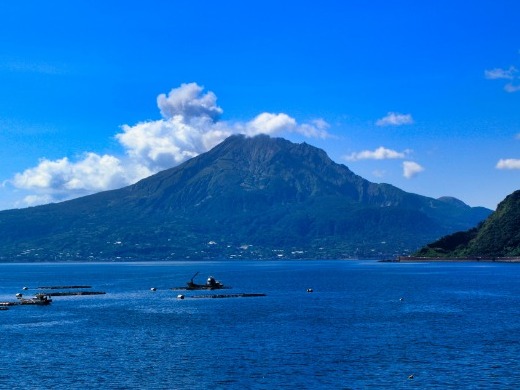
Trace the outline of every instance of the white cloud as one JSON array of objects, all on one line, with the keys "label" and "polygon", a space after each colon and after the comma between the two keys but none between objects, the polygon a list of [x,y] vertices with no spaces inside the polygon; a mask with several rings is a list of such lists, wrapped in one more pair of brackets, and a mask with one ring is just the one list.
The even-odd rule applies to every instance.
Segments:
[{"label": "white cloud", "polygon": [[376,121],[376,126],[398,126],[410,124],[413,124],[414,122],[411,114],[402,114],[394,112],[389,112],[386,116]]},{"label": "white cloud", "polygon": [[498,169],[506,169],[513,170],[520,169],[520,159],[500,159],[496,165],[497,170]]},{"label": "white cloud", "polygon": [[125,147],[128,157],[155,172],[169,168],[209,150],[231,135],[240,133],[249,136],[261,134],[274,135],[284,133],[298,133],[308,137],[326,137],[328,134],[321,123],[315,124],[298,124],[295,119],[283,113],[276,114],[268,113],[262,113],[249,122],[239,122],[235,123],[217,122],[206,116],[192,118],[187,122],[185,117],[181,115],[176,115],[171,118],[154,121],[143,122],[133,126],[126,125],[122,126],[123,133],[117,134],[116,138]]},{"label": "white cloud", "polygon": [[353,153],[349,155],[343,157],[348,161],[354,161],[370,159],[380,160],[387,159],[401,159],[406,157],[406,155],[409,151],[402,152],[398,152],[394,150],[388,149],[381,146],[373,151],[366,150],[364,151]]},{"label": "white cloud", "polygon": [[520,84],[518,85],[513,85],[512,83],[508,83],[504,86],[504,90],[507,92],[512,93],[519,91],[520,91]]},{"label": "white cloud", "polygon": [[518,80],[520,80],[520,78],[518,75],[518,70],[515,66],[511,66],[507,69],[497,68],[490,70],[486,70],[484,73],[486,79],[495,80],[511,80],[504,86],[504,90],[509,93],[512,93],[520,91],[520,84],[518,84]]},{"label": "white cloud", "polygon": [[[293,131],[297,125],[295,119],[288,116],[289,115],[283,114],[262,113],[252,120],[245,125],[244,131],[246,135],[253,136],[259,134],[275,134],[281,132],[282,130]],[[240,126],[236,127],[239,128]]]},{"label": "white cloud", "polygon": [[42,159],[37,167],[28,169],[21,173],[16,174],[10,183],[18,189],[33,190],[38,194],[26,196],[27,204],[35,204],[43,202],[62,200],[112,188],[116,188],[137,180],[151,173],[141,166],[133,164],[124,165],[119,159],[113,156],[105,155],[101,156],[94,153],[86,153],[80,161],[72,162],[65,158],[52,161],[47,159]]},{"label": "white cloud", "polygon": [[26,196],[25,205],[32,205],[68,199],[100,191],[122,187],[159,171],[175,166],[212,148],[232,134],[242,133],[247,135],[297,133],[307,137],[316,137],[325,138],[329,136],[327,129],[329,125],[322,119],[300,124],[295,119],[284,113],[261,113],[248,122],[228,122],[219,120],[224,110],[216,105],[217,97],[213,92],[203,92],[203,88],[195,83],[189,83],[173,89],[167,94],[158,95],[157,104],[163,119],[141,122],[134,125],[123,125],[120,132],[115,137],[123,148],[126,156],[122,157],[86,153],[75,161],[70,161],[67,157],[55,160],[42,159],[38,165],[14,176],[8,183],[16,188],[35,192]]},{"label": "white cloud", "polygon": [[228,131],[220,129],[209,119],[199,118],[199,123],[185,123],[182,116],[175,116],[169,119],[139,123],[133,126],[122,125],[123,132],[116,135],[116,139],[123,145],[129,158],[155,172],[164,169],[174,166],[207,150],[221,141],[232,133]]},{"label": "white cloud", "polygon": [[284,113],[261,113],[249,122],[229,122],[217,120],[223,111],[216,104],[216,96],[211,92],[202,95],[203,88],[192,82],[171,90],[167,98],[165,94],[158,96],[158,105],[164,118],[159,120],[143,122],[133,126],[122,125],[123,132],[116,135],[116,139],[123,145],[129,158],[155,172],[169,168],[210,149],[231,135],[240,133],[250,136],[261,134],[274,135],[284,133],[298,133],[308,137],[327,137],[327,123],[321,119],[308,123],[298,124],[295,119]]},{"label": "white cloud", "polygon": [[403,167],[403,176],[408,179],[412,178],[422,171],[425,171],[423,167],[417,163],[412,161],[404,161],[402,165]]},{"label": "white cloud", "polygon": [[515,73],[517,73],[517,69],[513,66],[509,66],[511,67],[509,69],[505,69],[497,68],[490,70],[485,70],[484,74],[486,79],[509,79],[511,80],[515,78]]},{"label": "white cloud", "polygon": [[322,119],[315,120],[308,123],[298,124],[295,119],[283,113],[276,114],[270,113],[261,113],[252,120],[246,123],[236,123],[230,126],[231,133],[242,133],[249,136],[254,136],[260,134],[264,134],[273,135],[285,132],[290,133],[296,133],[304,136],[308,138],[327,138],[330,136],[327,131],[329,124]]},{"label": "white cloud", "polygon": [[306,137],[311,138],[321,138],[323,139],[331,137],[327,130],[331,126],[327,122],[322,119],[317,119],[312,121],[308,124],[304,123],[296,127],[296,132]]},{"label": "white cloud", "polygon": [[17,202],[16,206],[19,207],[35,206],[43,204],[55,202],[56,200],[54,197],[48,194],[44,194],[42,195],[29,195],[24,197],[22,202]]}]

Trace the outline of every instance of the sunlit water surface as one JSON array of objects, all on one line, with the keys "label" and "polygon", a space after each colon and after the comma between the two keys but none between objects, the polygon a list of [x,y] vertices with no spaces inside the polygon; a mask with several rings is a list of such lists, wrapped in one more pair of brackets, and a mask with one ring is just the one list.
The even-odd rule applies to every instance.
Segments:
[{"label": "sunlit water surface", "polygon": [[[188,388],[301,389],[425,388],[512,389],[520,386],[520,264],[466,263],[405,264],[368,261],[243,261],[239,262],[191,262],[83,264],[0,264],[0,301],[13,301],[16,293],[32,294],[39,285],[92,285],[92,290],[105,291],[106,295],[57,297],[50,306],[16,306],[0,312],[0,389],[184,389]],[[170,287],[183,286],[197,270],[199,283],[211,274],[231,288],[224,293],[265,293],[266,297],[214,299],[196,299],[189,296],[202,293],[185,292],[186,299],[180,301]]]}]

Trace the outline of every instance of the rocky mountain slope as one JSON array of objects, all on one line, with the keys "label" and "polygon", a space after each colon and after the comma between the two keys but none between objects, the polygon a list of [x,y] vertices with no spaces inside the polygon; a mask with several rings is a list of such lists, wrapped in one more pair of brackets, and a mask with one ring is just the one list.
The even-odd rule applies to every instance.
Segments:
[{"label": "rocky mountain slope", "polygon": [[125,188],[100,193],[56,204],[0,212],[0,261],[133,260],[236,258],[331,258],[383,256],[408,253],[437,238],[455,231],[468,229],[487,217],[491,211],[484,208],[472,208],[453,198],[435,199],[405,192],[391,185],[372,183],[356,175],[345,166],[334,162],[321,150],[304,143],[296,144],[280,138],[232,136],[215,148],[176,167],[159,173]]}]

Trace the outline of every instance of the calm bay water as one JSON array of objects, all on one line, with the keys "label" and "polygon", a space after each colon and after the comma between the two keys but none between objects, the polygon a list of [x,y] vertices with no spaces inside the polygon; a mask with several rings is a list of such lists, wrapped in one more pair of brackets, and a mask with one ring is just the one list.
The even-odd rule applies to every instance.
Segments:
[{"label": "calm bay water", "polygon": [[[0,358],[0,389],[148,389],[221,388],[272,389],[276,388],[391,389],[426,388],[511,389],[520,386],[520,264],[465,263],[406,264],[369,261],[327,261],[275,262],[249,261],[245,262],[201,262],[78,264],[0,264],[0,301],[14,300],[14,294],[22,291],[23,286],[31,287],[27,294],[36,293],[35,287],[45,285],[92,285],[92,290],[107,291],[106,295],[66,297],[55,297],[50,307],[18,306],[0,312],[1,351]],[[193,299],[188,297],[202,292],[186,292],[184,301],[176,299],[178,292],[168,288],[184,285],[196,271],[201,271],[196,281],[202,283],[210,274],[232,288],[224,293],[266,293],[264,298]]]}]

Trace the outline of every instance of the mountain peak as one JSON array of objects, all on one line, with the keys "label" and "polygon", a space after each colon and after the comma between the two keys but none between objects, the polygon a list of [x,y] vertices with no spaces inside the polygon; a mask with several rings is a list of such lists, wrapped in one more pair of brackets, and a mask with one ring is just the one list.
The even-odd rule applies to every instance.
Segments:
[{"label": "mountain peak", "polygon": [[[55,258],[60,260],[93,258],[98,259],[151,259],[218,258],[277,258],[281,257],[332,258],[401,254],[444,234],[473,226],[489,214],[486,210],[460,207],[447,202],[408,193],[389,185],[372,183],[356,175],[345,166],[332,161],[323,150],[304,143],[299,144],[265,135],[250,137],[236,134],[210,150],[175,167],[158,173],[131,186],[57,204],[0,213],[0,258],[25,259]],[[220,244],[208,246],[208,241]],[[254,248],[244,252],[243,247]]]},{"label": "mountain peak", "polygon": [[233,135],[229,137],[210,151],[209,153],[226,153],[232,150],[235,155],[242,152],[246,157],[252,161],[265,160],[271,160],[276,154],[283,153],[287,153],[303,157],[312,155],[314,159],[319,158],[322,162],[331,163],[332,161],[323,150],[310,145],[306,143],[293,143],[283,138],[275,138],[265,134],[261,134],[250,137],[241,134],[237,135]]}]

